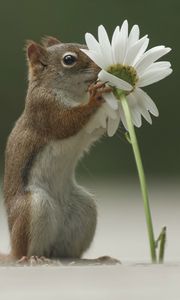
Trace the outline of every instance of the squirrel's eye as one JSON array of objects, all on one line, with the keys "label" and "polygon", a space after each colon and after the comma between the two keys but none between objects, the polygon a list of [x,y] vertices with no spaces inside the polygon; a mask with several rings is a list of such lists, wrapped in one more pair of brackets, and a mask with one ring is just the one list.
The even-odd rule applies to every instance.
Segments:
[{"label": "squirrel's eye", "polygon": [[63,60],[62,59],[63,65],[64,65],[68,67],[69,66],[70,67],[75,64],[77,60],[77,56],[74,54],[69,54],[71,53],[64,55]]}]

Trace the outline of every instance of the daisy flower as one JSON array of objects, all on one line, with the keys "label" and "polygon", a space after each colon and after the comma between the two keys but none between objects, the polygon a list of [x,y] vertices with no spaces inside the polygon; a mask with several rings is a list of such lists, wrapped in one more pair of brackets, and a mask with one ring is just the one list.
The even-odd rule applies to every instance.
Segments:
[{"label": "daisy flower", "polygon": [[[82,49],[82,51],[90,57],[101,69],[101,70],[98,76],[99,80],[106,82],[113,88],[113,92],[105,95],[104,94],[105,104],[95,117],[88,130],[92,131],[99,126],[107,127],[107,132],[109,136],[114,135],[121,121],[127,130],[127,124],[121,102],[117,100],[117,88],[118,92],[122,91],[126,97],[130,110],[133,124],[137,127],[142,126],[142,115],[148,123],[152,123],[151,115],[158,116],[158,110],[155,104],[148,94],[141,89],[170,75],[172,71],[170,62],[166,61],[155,62],[160,58],[169,52],[171,49],[164,46],[157,46],[146,51],[149,43],[149,39],[147,35],[140,38],[140,31],[138,25],[134,25],[128,35],[128,23],[125,19],[121,27],[117,26],[114,31],[111,42],[103,25],[98,26],[98,42],[91,33],[86,33],[85,38],[88,49]],[[115,115],[112,113],[114,109]]]}]

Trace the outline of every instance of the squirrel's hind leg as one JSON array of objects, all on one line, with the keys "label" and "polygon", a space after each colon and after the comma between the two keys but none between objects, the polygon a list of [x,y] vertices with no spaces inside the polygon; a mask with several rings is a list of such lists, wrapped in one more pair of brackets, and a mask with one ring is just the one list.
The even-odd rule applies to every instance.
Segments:
[{"label": "squirrel's hind leg", "polygon": [[15,260],[20,258],[24,255],[27,255],[31,236],[30,227],[30,220],[31,198],[31,194],[29,193],[24,193],[13,199],[12,198],[11,207],[8,213],[8,220],[10,233],[11,245],[11,256],[10,254],[11,259]]}]

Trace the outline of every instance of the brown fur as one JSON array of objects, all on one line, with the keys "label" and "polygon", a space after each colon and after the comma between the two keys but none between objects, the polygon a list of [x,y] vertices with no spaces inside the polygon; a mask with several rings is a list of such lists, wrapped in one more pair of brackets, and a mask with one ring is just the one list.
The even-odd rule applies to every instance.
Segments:
[{"label": "brown fur", "polygon": [[41,41],[41,42],[44,47],[48,47],[59,44],[60,43],[61,43],[57,38],[50,36],[46,36],[42,38]]},{"label": "brown fur", "polygon": [[28,247],[31,239],[30,226],[30,207],[31,197],[30,193],[24,193],[22,194],[17,196],[10,210],[9,219],[9,224],[11,232],[12,256],[13,257],[20,259],[22,256],[27,255],[28,251]]},{"label": "brown fur", "polygon": [[[51,140],[64,139],[69,137],[78,133],[81,129],[88,121],[92,115],[102,103],[102,98],[96,87],[91,92],[89,102],[86,104],[73,107],[67,107],[57,101],[55,95],[50,88],[50,85],[54,80],[51,74],[59,63],[58,58],[55,52],[54,56],[49,57],[44,47],[34,42],[29,42],[27,48],[27,52],[30,76],[30,82],[26,102],[25,109],[21,116],[17,122],[8,139],[5,156],[4,196],[7,210],[13,257],[18,259],[22,256],[27,255],[28,247],[31,237],[30,227],[31,201],[31,194],[26,192],[26,187],[28,183],[28,175],[38,152]],[[89,58],[79,51],[78,55],[80,58],[78,65],[74,68],[73,73],[80,69],[85,70],[93,66]],[[57,44],[57,39],[50,38],[48,42],[52,45]],[[68,45],[68,51],[72,50],[75,51],[72,45]],[[94,65],[94,79],[97,74],[97,69]],[[49,63],[49,68],[48,73],[45,68],[47,63]],[[46,39],[46,46],[49,44]],[[46,80],[43,79],[46,75]]]}]

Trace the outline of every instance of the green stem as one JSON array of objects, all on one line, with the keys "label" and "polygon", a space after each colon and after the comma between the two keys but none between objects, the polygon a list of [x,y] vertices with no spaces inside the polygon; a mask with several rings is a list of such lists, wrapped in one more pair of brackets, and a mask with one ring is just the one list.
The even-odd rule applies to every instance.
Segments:
[{"label": "green stem", "polygon": [[145,214],[148,232],[148,233],[150,248],[152,262],[155,263],[157,262],[156,251],[156,247],[155,243],[153,227],[151,213],[149,204],[147,188],[145,176],[143,167],[141,157],[137,140],[134,128],[131,117],[131,115],[128,104],[126,98],[124,94],[120,93],[119,98],[121,100],[122,106],[124,111],[127,124],[131,142],[134,154],[138,172],[141,189],[142,196],[144,205]]},{"label": "green stem", "polygon": [[163,263],[164,259],[165,246],[166,242],[166,227],[163,227],[163,228],[160,235],[160,241],[159,256],[159,263]]}]

